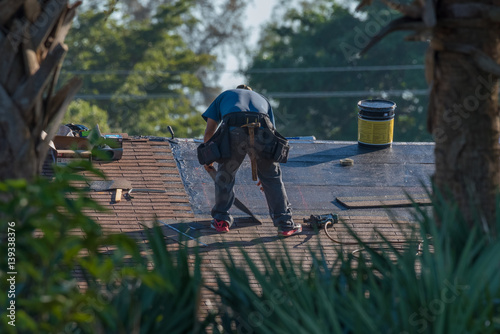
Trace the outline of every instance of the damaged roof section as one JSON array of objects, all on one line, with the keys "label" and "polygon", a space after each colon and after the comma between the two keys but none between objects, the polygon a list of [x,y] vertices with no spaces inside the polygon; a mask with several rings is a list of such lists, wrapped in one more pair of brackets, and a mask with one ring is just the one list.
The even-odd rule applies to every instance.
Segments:
[{"label": "damaged roof section", "polygon": [[[337,212],[345,217],[350,216],[387,216],[387,207],[394,214],[403,218],[409,218],[407,207],[412,205],[406,194],[413,197],[418,204],[429,204],[425,189],[430,186],[429,179],[434,170],[434,143],[395,143],[389,148],[374,150],[361,147],[355,142],[309,141],[291,140],[290,158],[286,164],[281,164],[283,179],[295,215],[300,216]],[[176,144],[172,144],[172,150],[196,217],[207,218],[214,201],[214,184],[203,167],[199,165],[196,154],[196,148],[200,143],[192,140],[181,140]],[[250,159],[246,158],[236,176],[235,194],[246,206],[258,216],[268,217],[267,205],[264,195],[251,179]],[[339,160],[349,158],[355,163],[351,166],[343,166]],[[233,208],[235,216],[244,214]]]}]

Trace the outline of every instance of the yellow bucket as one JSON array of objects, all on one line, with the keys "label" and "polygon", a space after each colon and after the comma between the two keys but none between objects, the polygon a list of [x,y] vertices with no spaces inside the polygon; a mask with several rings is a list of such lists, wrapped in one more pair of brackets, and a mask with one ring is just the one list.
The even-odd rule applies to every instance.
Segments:
[{"label": "yellow bucket", "polygon": [[358,144],[361,146],[376,148],[390,147],[393,141],[394,120],[396,104],[392,101],[376,99],[377,100],[363,100],[358,102],[359,113],[358,114]]}]

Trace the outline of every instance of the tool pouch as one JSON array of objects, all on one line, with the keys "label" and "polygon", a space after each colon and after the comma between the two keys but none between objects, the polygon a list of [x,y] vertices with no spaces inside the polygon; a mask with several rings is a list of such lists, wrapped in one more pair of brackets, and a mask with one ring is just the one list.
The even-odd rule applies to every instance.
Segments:
[{"label": "tool pouch", "polygon": [[200,144],[197,149],[197,154],[199,163],[202,165],[208,165],[221,158],[221,155],[218,147],[216,143],[212,142],[208,141],[210,142]]},{"label": "tool pouch", "polygon": [[222,123],[217,130],[213,136],[205,143],[200,144],[197,149],[198,162],[202,165],[207,165],[212,163],[217,162],[223,159],[229,159],[231,156],[230,142],[230,138],[228,128],[226,124]]},{"label": "tool pouch", "polygon": [[268,128],[262,128],[257,131],[255,144],[255,148],[260,158],[266,160],[271,160],[275,162],[282,163],[286,163],[288,159],[289,149],[290,149],[288,141],[280,133],[275,130],[272,130]]},{"label": "tool pouch", "polygon": [[275,135],[276,145],[276,147],[274,155],[274,161],[280,163],[286,163],[288,159],[290,147],[288,140],[279,133],[276,130],[274,134]]}]

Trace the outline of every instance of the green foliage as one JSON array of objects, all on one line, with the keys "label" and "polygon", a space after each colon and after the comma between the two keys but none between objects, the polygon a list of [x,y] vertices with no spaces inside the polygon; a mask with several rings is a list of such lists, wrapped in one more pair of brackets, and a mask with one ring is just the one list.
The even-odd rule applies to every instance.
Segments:
[{"label": "green foliage", "polygon": [[[221,60],[228,52],[243,54],[246,34],[241,24],[241,18],[247,5],[245,0],[224,0],[216,3],[202,0],[150,1],[125,0],[121,1],[110,0],[105,2],[94,0],[85,1],[74,25],[67,38],[69,49],[62,77],[68,77],[74,74],[80,75],[84,82],[79,96],[92,106],[105,111],[108,115],[107,121],[112,132],[126,132],[131,135],[146,135],[169,136],[167,126],[171,126],[179,137],[194,137],[202,135],[206,123],[200,116],[200,105],[212,103],[220,74],[216,69],[222,68]],[[84,124],[91,127],[95,124]]]},{"label": "green foliage", "polygon": [[426,211],[418,210],[418,235],[422,242],[420,255],[413,235],[409,239],[408,247],[398,248],[388,242],[381,247],[360,243],[363,250],[357,257],[340,249],[333,265],[327,264],[326,254],[322,252],[313,256],[314,260],[311,267],[296,263],[287,255],[275,257],[264,250],[260,266],[244,252],[245,259],[250,269],[250,277],[257,279],[259,291],[249,284],[248,270],[236,265],[231,255],[225,267],[230,277],[229,283],[219,278],[215,292],[221,296],[225,311],[222,315],[224,328],[230,333],[234,327],[241,332],[264,333],[491,333],[500,332],[500,273],[497,267],[500,257],[499,234],[482,230],[480,219],[473,228],[467,226],[456,205],[446,203],[442,199],[434,201],[434,208],[441,226]]},{"label": "green foliage", "polygon": [[200,135],[203,121],[193,103],[195,94],[201,89],[202,83],[196,74],[200,69],[213,66],[215,57],[205,54],[198,54],[189,48],[177,31],[189,18],[190,1],[177,1],[167,5],[159,6],[153,18],[141,21],[129,21],[97,12],[90,11],[79,14],[78,21],[66,41],[70,46],[65,67],[66,72],[83,71],[84,86],[80,92],[81,95],[104,95],[104,99],[88,100],[92,104],[108,112],[108,122],[112,131],[127,132],[132,135],[151,135],[168,136],[167,126],[171,125],[179,136]]},{"label": "green foliage", "polygon": [[[408,90],[403,96],[387,96],[397,103],[394,137],[394,141],[407,141],[430,140],[430,135],[426,134],[425,115],[427,97],[412,95],[409,90],[427,88],[423,70],[387,71],[346,71],[342,72],[328,71],[296,72],[291,71],[271,72],[275,68],[315,68],[348,67],[354,70],[358,66],[375,66],[423,64],[426,43],[404,42],[401,33],[390,34],[360,59],[354,59],[354,55],[361,50],[376,33],[391,20],[397,18],[397,14],[379,6],[370,6],[366,15],[354,16],[336,0],[322,0],[307,3],[299,9],[287,9],[281,18],[267,25],[260,41],[260,47],[246,72],[250,84],[254,89],[263,93],[269,92],[292,93],[325,92],[342,92]],[[348,140],[357,140],[357,102],[362,99],[379,98],[376,94],[367,93],[364,97],[359,95],[341,97],[275,98],[278,128],[287,136],[313,135],[321,139]]]},{"label": "green foliage", "polygon": [[[9,326],[7,322],[11,320],[2,316],[0,325],[3,333],[26,332],[34,332],[51,333],[62,332],[68,323],[89,320],[84,309],[89,302],[88,296],[79,293],[78,283],[72,276],[72,272],[81,262],[78,254],[85,249],[92,255],[96,254],[101,235],[100,226],[82,213],[86,209],[101,209],[97,204],[86,197],[81,189],[74,186],[71,182],[82,182],[82,177],[75,175],[62,173],[57,175],[54,182],[41,178],[30,184],[23,180],[10,180],[0,184],[0,191],[3,201],[0,202],[0,230],[3,238],[12,235],[15,239],[9,246],[15,253],[15,267],[9,267],[5,255],[0,260],[0,276],[5,278],[7,270],[17,272],[15,276],[16,298],[16,327]],[[5,311],[8,300],[6,294],[0,294],[0,306]],[[0,284],[2,291],[8,291],[6,279],[1,279]],[[3,240],[0,244],[2,254],[7,254],[7,245]],[[81,236],[72,230],[81,228]],[[67,196],[70,191],[74,194],[72,199]],[[16,235],[7,234],[8,230]]]},{"label": "green foliage", "polygon": [[[222,277],[229,276],[230,281],[220,278],[214,292],[220,296],[223,304],[219,311],[222,326],[226,332],[287,333],[494,333],[500,332],[500,273],[497,268],[500,258],[500,217],[496,223],[496,231],[484,230],[480,214],[472,227],[463,219],[457,206],[436,195],[431,217],[428,210],[416,208],[417,224],[406,248],[397,248],[388,242],[381,247],[359,242],[363,251],[354,255],[339,247],[336,258],[328,259],[325,252],[311,253],[312,266],[299,263],[286,252],[280,257],[263,250],[262,258],[257,262],[243,251],[245,267],[235,264],[240,256],[230,253]],[[0,182],[0,253],[16,255],[0,258],[0,302],[0,309],[8,310],[12,285],[15,289],[15,327],[9,325],[9,311],[0,318],[1,333],[204,333],[207,326],[216,324],[213,317],[199,322],[198,308],[201,288],[200,257],[183,248],[176,252],[167,251],[162,231],[158,226],[146,231],[147,241],[140,248],[136,241],[125,235],[103,235],[98,224],[84,214],[88,210],[104,210],[88,197],[82,185],[88,180],[69,169],[84,168],[102,177],[101,173],[84,161],[58,170],[53,181],[41,178],[31,183],[21,180]],[[419,248],[415,239],[422,240]],[[15,284],[9,280],[14,275]]]},{"label": "green foliage", "polygon": [[[157,227],[147,231],[147,244],[152,253],[144,257],[136,241],[125,235],[104,235],[99,225],[85,214],[89,210],[104,211],[102,207],[88,197],[84,185],[87,179],[73,171],[84,169],[102,178],[103,174],[92,168],[89,162],[79,162],[57,169],[54,180],[39,178],[31,183],[21,180],[11,180],[0,183],[0,252],[4,255],[0,259],[0,288],[4,293],[0,294],[0,307],[3,311],[0,321],[0,333],[156,333],[165,330],[170,333],[203,332],[203,326],[196,318],[201,283],[198,255],[188,257],[186,248],[175,254],[167,251],[161,230]],[[13,300],[15,309],[9,311]]]},{"label": "green foliage", "polygon": [[[151,252],[146,261],[134,264],[134,271],[140,272],[138,276],[127,273],[106,282],[92,278],[87,281],[90,290],[97,291],[105,291],[105,302],[92,310],[95,315],[93,327],[93,332],[108,333],[199,333],[204,332],[203,326],[197,319],[201,285],[200,258],[195,254],[194,259],[194,265],[192,265],[187,250],[181,247],[176,256],[166,250],[165,241],[160,227],[155,226],[152,231],[147,231],[148,243],[146,252]],[[149,271],[147,267],[148,262],[153,265],[153,270]],[[193,274],[190,269],[194,268]]]},{"label": "green foliage", "polygon": [[81,124],[86,126],[89,128],[93,128],[97,124],[99,125],[101,132],[108,133],[110,130],[108,123],[108,115],[105,110],[100,109],[97,105],[93,105],[88,102],[83,100],[78,99],[71,102],[66,113],[62,122],[62,124],[74,123],[75,124]]}]

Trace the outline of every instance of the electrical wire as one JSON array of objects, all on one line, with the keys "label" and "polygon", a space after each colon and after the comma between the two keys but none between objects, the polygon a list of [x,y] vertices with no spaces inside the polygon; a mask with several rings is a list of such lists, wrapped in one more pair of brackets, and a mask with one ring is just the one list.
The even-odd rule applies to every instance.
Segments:
[{"label": "electrical wire", "polygon": [[[411,89],[407,90],[389,90],[385,91],[381,90],[377,91],[335,91],[313,92],[266,92],[265,95],[269,98],[281,99],[298,98],[336,98],[349,97],[372,96],[401,96],[404,94],[410,94],[414,96],[423,96],[429,93],[429,89]],[[75,98],[86,100],[103,100],[120,99],[135,100],[158,99],[165,99],[178,97],[182,95],[171,93],[167,93],[163,94],[152,94],[142,95],[120,94],[86,94],[76,95]]]},{"label": "electrical wire", "polygon": [[[419,239],[419,240],[392,241],[379,241],[363,242],[364,245],[374,245],[391,244],[409,245],[412,243],[418,243],[417,251],[418,250],[417,254],[421,253],[424,241]],[[334,223],[331,221],[327,221],[324,225],[324,230],[327,237],[335,243],[341,245],[345,246],[352,245],[360,245],[360,242],[343,242],[339,240],[333,238],[328,231],[328,227]],[[364,247],[354,250],[352,253],[353,255],[362,251],[366,249]],[[377,250],[381,250],[390,249],[389,247],[380,247],[371,249]]]},{"label": "electrical wire", "polygon": [[386,66],[363,66],[341,67],[320,67],[298,68],[286,68],[252,69],[245,72],[249,74],[260,73],[296,73],[337,72],[348,72],[371,71],[383,71],[406,70],[421,70],[425,69],[425,65],[390,65]]},{"label": "electrical wire", "polygon": [[[248,74],[275,73],[312,73],[335,72],[350,72],[373,71],[384,71],[407,70],[421,70],[425,69],[425,65],[389,65],[387,66],[357,66],[335,67],[311,67],[299,68],[295,67],[281,68],[263,68],[251,69],[245,72]],[[128,70],[105,70],[63,70],[61,74],[78,75],[128,75],[135,74],[158,75],[180,74],[189,73],[193,74],[197,72],[193,71],[150,71]],[[206,72],[229,73],[244,73],[244,70],[209,70]]]},{"label": "electrical wire", "polygon": [[[266,96],[270,98],[280,99],[301,98],[336,98],[349,97],[372,96],[400,96],[404,94],[410,94],[416,96],[424,96],[428,94],[428,89],[408,89],[406,90],[352,91],[323,91],[301,92],[265,92]],[[247,72],[248,74],[281,73],[313,73],[336,72],[384,71],[413,70],[422,70],[426,67],[423,65],[389,65],[387,66],[361,66],[339,67],[320,67],[298,68],[268,68],[252,69]],[[148,71],[126,70],[65,70],[62,74],[73,75],[126,75],[137,74],[154,76],[155,75],[164,75],[188,73],[195,73],[184,71]],[[164,93],[164,94],[133,95],[131,94],[84,94],[78,95],[75,97],[84,100],[105,100],[118,99],[137,100],[174,98],[181,95]],[[239,73],[243,73],[241,71],[228,70],[220,72]]]},{"label": "electrical wire", "polygon": [[173,98],[181,96],[180,94],[168,93],[162,94],[153,94],[141,95],[119,94],[88,94],[76,95],[74,98],[84,100],[107,100],[116,99],[137,100],[158,99],[162,99]]},{"label": "electrical wire", "polygon": [[371,96],[381,96],[385,95],[390,96],[400,96],[404,94],[411,94],[417,96],[427,95],[430,91],[427,89],[414,89],[410,90],[391,90],[383,91],[385,90],[373,91],[336,91],[314,92],[269,92],[264,94],[271,98],[320,98],[343,97],[348,97]]},{"label": "electrical wire", "polygon": [[[408,90],[350,91],[323,91],[301,92],[265,92],[266,96],[270,98],[280,99],[301,98],[336,98],[349,97],[372,96],[400,96],[404,94],[411,94],[415,96],[423,96],[428,94],[428,89],[406,89]],[[418,65],[399,65],[377,66],[359,66],[337,67],[280,68],[262,68],[252,69],[246,72],[250,74],[279,73],[313,73],[336,72],[386,71],[411,70],[423,70],[426,66],[417,64]],[[70,75],[126,75],[137,74],[153,76],[188,73],[195,73],[186,71],[148,71],[126,70],[108,70],[63,70],[63,74]],[[118,99],[137,100],[174,98],[181,95],[164,93],[166,94],[159,94],[138,95],[128,94],[84,94],[78,95],[75,97],[84,100],[105,100]],[[242,71],[229,70],[217,71],[208,71],[211,72],[242,73]]]}]

